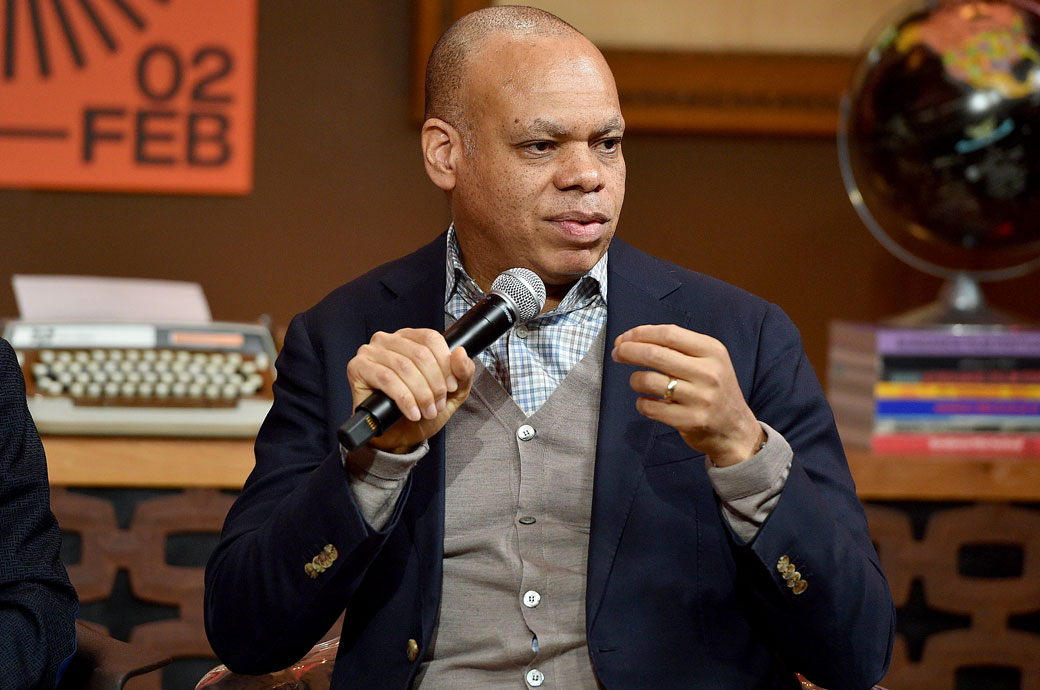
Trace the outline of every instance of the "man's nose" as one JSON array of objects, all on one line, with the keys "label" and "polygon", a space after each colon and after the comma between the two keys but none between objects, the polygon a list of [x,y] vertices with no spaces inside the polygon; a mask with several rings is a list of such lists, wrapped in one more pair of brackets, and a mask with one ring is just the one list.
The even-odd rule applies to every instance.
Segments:
[{"label": "man's nose", "polygon": [[603,187],[603,177],[601,173],[601,162],[589,147],[582,145],[567,150],[561,157],[556,176],[556,186],[561,190],[569,190],[574,189],[584,192],[595,192]]}]

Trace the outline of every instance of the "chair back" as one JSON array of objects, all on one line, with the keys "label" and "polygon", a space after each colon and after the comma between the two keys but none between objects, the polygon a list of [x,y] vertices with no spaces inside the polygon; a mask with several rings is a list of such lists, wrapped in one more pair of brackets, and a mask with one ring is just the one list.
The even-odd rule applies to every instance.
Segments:
[{"label": "chair back", "polygon": [[[802,690],[825,690],[812,683],[806,679],[800,674],[796,674],[801,684]],[[875,684],[871,690],[887,690],[887,689]]]},{"label": "chair back", "polygon": [[[195,690],[328,690],[339,645],[339,637],[315,645],[303,659],[286,669],[268,674],[252,676],[233,673],[223,665],[219,665],[206,674],[196,686]],[[804,690],[824,690],[799,674],[798,678]],[[879,686],[874,686],[873,690],[887,690]]]},{"label": "chair back", "polygon": [[339,645],[339,638],[337,637],[314,646],[310,652],[295,664],[283,670],[267,674],[252,676],[233,673],[223,665],[219,665],[207,673],[196,685],[196,690],[328,690]]},{"label": "chair back", "polygon": [[76,621],[77,649],[56,690],[121,690],[129,678],[156,670],[170,663],[171,657],[149,646],[136,643],[125,643],[110,636],[100,627],[88,622]]}]

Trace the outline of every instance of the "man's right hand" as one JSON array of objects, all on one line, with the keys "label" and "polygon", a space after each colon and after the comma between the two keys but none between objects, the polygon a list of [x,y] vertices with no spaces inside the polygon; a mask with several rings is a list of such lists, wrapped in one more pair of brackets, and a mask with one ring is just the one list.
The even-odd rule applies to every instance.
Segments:
[{"label": "man's right hand", "polygon": [[371,439],[368,445],[383,451],[401,453],[412,451],[418,444],[436,434],[469,396],[475,365],[461,346],[450,352],[442,334],[433,330],[405,328],[393,333],[376,332],[368,344],[362,346],[348,364],[347,374],[353,397],[354,408],[376,390],[380,390],[391,399],[404,414],[404,418],[381,435]]}]

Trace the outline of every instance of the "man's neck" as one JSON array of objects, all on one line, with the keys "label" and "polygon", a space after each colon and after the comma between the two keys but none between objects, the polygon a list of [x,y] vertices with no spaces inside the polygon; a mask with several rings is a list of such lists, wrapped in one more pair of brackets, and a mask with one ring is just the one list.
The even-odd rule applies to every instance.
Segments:
[{"label": "man's neck", "polygon": [[546,299],[542,314],[556,308],[564,298],[575,283],[571,283],[564,285],[546,285]]}]

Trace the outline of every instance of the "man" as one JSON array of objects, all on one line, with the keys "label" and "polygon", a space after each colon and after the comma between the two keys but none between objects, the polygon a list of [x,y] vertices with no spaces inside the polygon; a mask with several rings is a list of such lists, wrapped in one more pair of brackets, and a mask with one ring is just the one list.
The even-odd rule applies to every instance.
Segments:
[{"label": "man", "polygon": [[59,557],[60,533],[58,525],[50,509],[46,462],[42,445],[26,405],[24,381],[14,351],[6,340],[0,339],[0,688],[53,688],[75,649],[75,618],[78,606],[77,597]]},{"label": "man", "polygon": [[[426,171],[449,198],[453,222],[446,236],[339,289],[291,323],[279,361],[275,404],[256,441],[257,466],[232,509],[207,570],[207,626],[214,649],[232,669],[257,673],[293,663],[345,612],[334,688],[796,688],[795,671],[829,688],[867,688],[884,674],[892,648],[893,609],[833,422],[794,328],[778,308],[732,287],[648,256],[613,238],[624,195],[623,122],[612,74],[597,49],[581,34],[554,16],[530,8],[498,7],[471,13],[450,28],[435,47],[427,71],[427,116],[421,138]],[[544,313],[509,332],[475,362],[460,348],[450,353],[439,331],[485,294],[496,275],[513,266],[529,267],[547,284]],[[335,430],[374,389],[388,394],[406,418],[358,451],[345,452],[336,443]]]}]

